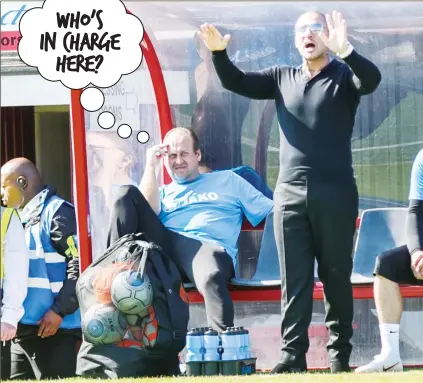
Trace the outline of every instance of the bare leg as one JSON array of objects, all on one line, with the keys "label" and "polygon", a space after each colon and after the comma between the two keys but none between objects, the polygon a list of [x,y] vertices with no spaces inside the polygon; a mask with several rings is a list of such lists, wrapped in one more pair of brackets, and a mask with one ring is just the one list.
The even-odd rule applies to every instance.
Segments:
[{"label": "bare leg", "polygon": [[379,275],[376,275],[374,283],[374,295],[375,301],[379,322],[381,324],[399,324],[403,309],[403,304],[400,289],[398,284],[387,279]]},{"label": "bare leg", "polygon": [[377,258],[374,273],[375,277],[374,288],[374,294],[379,324],[382,346],[381,355],[377,355],[373,361],[366,365],[356,369],[356,373],[367,372],[402,371],[403,367],[399,352],[399,336],[400,324],[403,308],[402,298],[399,284],[421,285],[421,282],[414,277],[411,268],[411,258],[406,245],[381,253]]}]

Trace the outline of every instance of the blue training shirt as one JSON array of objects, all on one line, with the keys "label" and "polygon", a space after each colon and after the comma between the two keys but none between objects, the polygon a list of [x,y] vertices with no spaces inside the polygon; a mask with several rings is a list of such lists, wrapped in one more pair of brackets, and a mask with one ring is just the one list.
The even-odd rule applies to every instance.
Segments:
[{"label": "blue training shirt", "polygon": [[214,243],[224,248],[231,257],[235,263],[237,251],[237,242],[244,215],[254,227],[261,222],[273,208],[273,201],[266,197],[240,176],[229,170],[201,174],[195,180],[181,183],[172,182],[161,189],[161,210],[159,218],[167,228],[182,235],[202,241]]},{"label": "blue training shirt", "polygon": [[235,168],[229,169],[234,172],[250,183],[253,186],[267,197],[273,200],[273,191],[268,187],[266,183],[262,178],[252,167],[243,165]]},{"label": "blue training shirt", "polygon": [[411,174],[410,188],[409,197],[410,200],[423,200],[423,148],[417,155],[414,161]]}]

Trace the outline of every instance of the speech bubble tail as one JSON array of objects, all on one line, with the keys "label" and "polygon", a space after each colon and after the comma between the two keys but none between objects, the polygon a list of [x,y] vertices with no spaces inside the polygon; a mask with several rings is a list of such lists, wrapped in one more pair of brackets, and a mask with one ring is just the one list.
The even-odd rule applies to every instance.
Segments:
[{"label": "speech bubble tail", "polygon": [[142,144],[144,144],[148,142],[150,138],[150,136],[148,132],[146,131],[140,131],[137,135],[137,140]]},{"label": "speech bubble tail", "polygon": [[109,129],[113,127],[115,123],[116,120],[114,115],[110,112],[103,112],[99,114],[97,121],[99,126],[103,129]]},{"label": "speech bubble tail", "polygon": [[90,87],[83,90],[80,97],[80,102],[83,108],[88,111],[93,112],[98,110],[104,105],[105,99],[104,95],[101,90],[95,87]]},{"label": "speech bubble tail", "polygon": [[118,127],[117,132],[120,138],[126,139],[130,137],[132,133],[132,128],[127,124],[123,124]]}]

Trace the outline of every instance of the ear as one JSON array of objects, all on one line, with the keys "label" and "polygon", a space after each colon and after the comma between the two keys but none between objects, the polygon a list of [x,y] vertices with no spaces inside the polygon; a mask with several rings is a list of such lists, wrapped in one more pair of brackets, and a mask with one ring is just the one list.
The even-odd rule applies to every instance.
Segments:
[{"label": "ear", "polygon": [[196,154],[198,161],[199,162],[201,162],[202,156],[201,150],[199,149],[197,149]]},{"label": "ear", "polygon": [[25,189],[28,185],[28,183],[24,176],[19,176],[16,181],[16,182],[21,189]]}]

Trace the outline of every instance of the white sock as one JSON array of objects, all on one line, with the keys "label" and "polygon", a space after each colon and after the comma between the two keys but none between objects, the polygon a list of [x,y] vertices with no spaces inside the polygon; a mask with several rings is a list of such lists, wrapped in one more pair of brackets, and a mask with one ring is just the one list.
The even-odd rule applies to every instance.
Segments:
[{"label": "white sock", "polygon": [[390,360],[396,360],[400,358],[399,351],[399,332],[400,324],[379,324],[382,345],[382,349],[381,354],[385,357]]}]

